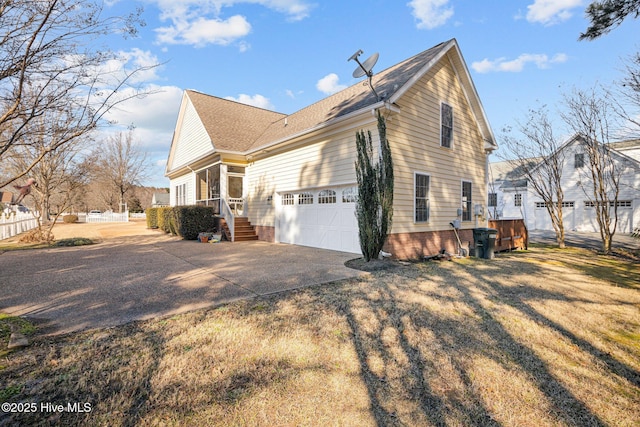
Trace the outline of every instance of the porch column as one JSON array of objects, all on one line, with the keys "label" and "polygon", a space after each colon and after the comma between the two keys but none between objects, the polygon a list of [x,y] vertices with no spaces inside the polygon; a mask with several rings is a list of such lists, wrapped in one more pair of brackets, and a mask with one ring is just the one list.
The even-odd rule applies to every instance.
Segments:
[{"label": "porch column", "polygon": [[220,195],[221,199],[228,200],[228,182],[227,173],[228,169],[226,164],[220,164]]}]

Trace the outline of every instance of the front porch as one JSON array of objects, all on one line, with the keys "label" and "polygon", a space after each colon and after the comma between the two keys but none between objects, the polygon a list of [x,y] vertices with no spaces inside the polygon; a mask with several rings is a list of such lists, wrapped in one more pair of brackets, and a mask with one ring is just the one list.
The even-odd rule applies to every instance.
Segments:
[{"label": "front porch", "polygon": [[215,214],[221,217],[220,223],[221,231],[229,241],[241,241],[258,240],[258,236],[246,215],[246,201],[244,197],[245,181],[245,167],[219,162],[195,172],[195,201],[197,205],[213,207]]}]

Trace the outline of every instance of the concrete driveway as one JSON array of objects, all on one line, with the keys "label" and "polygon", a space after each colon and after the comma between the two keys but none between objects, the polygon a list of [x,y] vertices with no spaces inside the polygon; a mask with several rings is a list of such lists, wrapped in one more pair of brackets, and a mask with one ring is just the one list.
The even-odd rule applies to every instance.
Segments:
[{"label": "concrete driveway", "polygon": [[7,252],[0,254],[0,311],[13,315],[25,316],[37,320],[45,334],[67,333],[86,329],[115,326],[132,321],[176,314],[229,302],[359,276],[360,272],[345,267],[344,262],[358,255],[291,245],[249,242],[208,244],[180,240],[157,233],[150,235],[110,239],[95,245],[79,247]]}]

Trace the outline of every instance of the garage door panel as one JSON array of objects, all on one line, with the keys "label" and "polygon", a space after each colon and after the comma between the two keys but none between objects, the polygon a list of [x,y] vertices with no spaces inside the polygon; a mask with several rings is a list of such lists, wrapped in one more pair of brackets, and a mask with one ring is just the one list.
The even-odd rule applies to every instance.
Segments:
[{"label": "garage door panel", "polygon": [[[276,223],[279,230],[275,231],[280,242],[356,253],[360,253],[357,222],[355,215],[355,203],[343,203],[341,196],[343,187],[331,188],[337,195],[335,203],[318,203],[319,199],[318,195],[322,190],[314,191],[313,204],[298,204],[299,197],[295,198],[296,204],[292,205],[280,206]],[[304,194],[310,194],[306,190]],[[291,192],[295,194],[301,193]]]},{"label": "garage door panel", "polygon": [[318,218],[317,224],[322,227],[336,227],[340,225],[339,218],[339,214],[336,206],[326,205],[319,209],[317,213],[321,213]]}]

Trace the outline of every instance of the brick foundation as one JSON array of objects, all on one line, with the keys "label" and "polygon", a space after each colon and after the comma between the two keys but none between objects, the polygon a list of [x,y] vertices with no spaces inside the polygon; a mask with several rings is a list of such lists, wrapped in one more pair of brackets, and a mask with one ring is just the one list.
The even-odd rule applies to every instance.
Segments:
[{"label": "brick foundation", "polygon": [[263,226],[255,225],[254,228],[259,240],[268,242],[273,243],[275,242],[275,227],[271,226]]},{"label": "brick foundation", "polygon": [[[425,256],[437,255],[443,248],[450,254],[458,254],[458,243],[453,230],[454,229],[441,231],[390,234],[383,250],[392,254],[393,258],[400,259],[421,259]],[[468,251],[473,241],[473,232],[470,228],[469,230],[457,230],[463,247]]]}]

